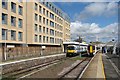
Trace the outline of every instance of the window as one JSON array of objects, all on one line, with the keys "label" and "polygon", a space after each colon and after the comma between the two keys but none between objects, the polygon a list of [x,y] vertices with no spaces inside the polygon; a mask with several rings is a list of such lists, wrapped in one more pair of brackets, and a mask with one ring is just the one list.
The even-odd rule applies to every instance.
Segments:
[{"label": "window", "polygon": [[35,38],[35,42],[37,42],[37,38],[38,36],[36,34],[34,40]]},{"label": "window", "polygon": [[21,28],[22,28],[23,23],[22,19],[18,19],[18,27]]},{"label": "window", "polygon": [[18,40],[21,41],[22,41],[23,32],[22,34],[22,32],[18,32]]},{"label": "window", "polygon": [[47,16],[48,17],[49,17],[48,14],[49,14],[48,10],[46,14]]},{"label": "window", "polygon": [[54,27],[54,22],[50,21],[50,26]]},{"label": "window", "polygon": [[46,1],[46,6],[49,7],[48,1],[47,3]]},{"label": "window", "polygon": [[56,17],[56,21],[58,22],[59,17]]},{"label": "window", "polygon": [[18,0],[18,2],[24,2],[22,0]]},{"label": "window", "polygon": [[60,43],[63,43],[62,39],[60,39]]},{"label": "window", "polygon": [[45,27],[43,27],[43,33],[45,33]]},{"label": "window", "polygon": [[42,13],[42,8],[43,7],[39,6],[39,12]]},{"label": "window", "polygon": [[50,37],[50,43],[54,43],[54,38]]},{"label": "window", "polygon": [[39,32],[42,32],[42,28],[43,27],[39,26]]},{"label": "window", "polygon": [[56,20],[56,15],[55,17],[55,22]]},{"label": "window", "polygon": [[12,30],[11,31],[11,40],[16,40],[16,31]]},{"label": "window", "polygon": [[57,29],[57,23],[55,23],[55,29]]},{"label": "window", "polygon": [[11,16],[11,26],[16,26],[16,17]]},{"label": "window", "polygon": [[43,21],[42,20],[42,17],[39,15],[39,22]]},{"label": "window", "polygon": [[45,16],[45,8],[43,8],[43,13]]},{"label": "window", "polygon": [[47,27],[46,32],[48,35],[48,29]]},{"label": "window", "polygon": [[55,43],[57,43],[57,39],[55,37]]},{"label": "window", "polygon": [[51,9],[51,3],[49,6],[49,9]]},{"label": "window", "polygon": [[38,15],[36,13],[35,15],[35,21],[39,20],[38,19]]},{"label": "window", "polygon": [[35,32],[37,32],[37,24],[35,24]]},{"label": "window", "polygon": [[46,40],[47,44],[48,43],[48,39],[49,39],[47,35]]},{"label": "window", "polygon": [[52,11],[54,11],[54,7],[52,5]]},{"label": "window", "polygon": [[38,10],[38,5],[39,4],[35,3],[35,10]]},{"label": "window", "polygon": [[43,41],[45,44],[45,36],[43,36]]},{"label": "window", "polygon": [[50,18],[54,19],[54,14],[50,13]]},{"label": "window", "polygon": [[16,13],[16,4],[12,2],[11,3],[11,11]]},{"label": "window", "polygon": [[2,24],[7,24],[7,14],[2,13]]},{"label": "window", "polygon": [[50,29],[50,35],[54,35],[54,30]]},{"label": "window", "polygon": [[6,0],[2,0],[2,8],[7,9],[7,2],[4,1]]},{"label": "window", "polygon": [[57,13],[58,15],[58,11],[57,9]]},{"label": "window", "polygon": [[44,4],[45,4],[45,2],[41,2]]},{"label": "window", "polygon": [[45,25],[45,18],[43,16],[43,22]]},{"label": "window", "polygon": [[7,40],[7,29],[2,29],[2,40]]},{"label": "window", "polygon": [[46,23],[48,26],[48,20],[47,18]]},{"label": "window", "polygon": [[57,32],[58,31],[55,31],[55,37]]},{"label": "window", "polygon": [[19,6],[18,11],[19,15],[22,15],[23,13],[23,7],[21,6]]},{"label": "window", "polygon": [[40,34],[39,37],[39,42],[42,42],[42,38]]},{"label": "window", "polygon": [[56,12],[56,7],[55,9],[55,14]]}]

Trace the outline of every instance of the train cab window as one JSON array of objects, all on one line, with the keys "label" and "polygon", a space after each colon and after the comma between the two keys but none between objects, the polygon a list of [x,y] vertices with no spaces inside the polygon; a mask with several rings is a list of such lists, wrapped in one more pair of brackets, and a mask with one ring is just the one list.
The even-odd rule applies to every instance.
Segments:
[{"label": "train cab window", "polygon": [[74,50],[76,48],[72,46],[71,47],[67,47],[68,50]]},{"label": "train cab window", "polygon": [[79,50],[81,48],[78,47],[75,49]]}]

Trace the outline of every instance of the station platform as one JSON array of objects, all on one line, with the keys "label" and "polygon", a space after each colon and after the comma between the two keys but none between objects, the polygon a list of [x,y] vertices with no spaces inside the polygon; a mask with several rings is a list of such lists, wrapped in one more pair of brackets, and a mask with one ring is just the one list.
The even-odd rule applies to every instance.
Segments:
[{"label": "station platform", "polygon": [[112,62],[111,62],[106,54],[102,54],[101,52],[98,52],[92,59],[90,63],[84,72],[81,78],[84,79],[98,79],[102,80],[100,79],[105,80],[111,80],[115,79],[116,80],[120,80],[120,75],[119,71],[115,69],[117,67],[114,67]]},{"label": "station platform", "polygon": [[105,74],[106,78],[106,80],[115,80],[113,79],[118,80],[120,80],[120,70],[118,68],[120,67],[117,65],[120,65],[119,60],[118,62],[119,58],[114,56],[117,56],[112,54],[106,53],[106,54],[102,54],[103,61]]},{"label": "station platform", "polygon": [[104,66],[103,67],[102,57],[102,53],[98,52],[92,59],[90,63],[83,74],[81,78],[85,79],[84,78],[90,79],[89,78],[95,79],[98,78],[105,79]]}]

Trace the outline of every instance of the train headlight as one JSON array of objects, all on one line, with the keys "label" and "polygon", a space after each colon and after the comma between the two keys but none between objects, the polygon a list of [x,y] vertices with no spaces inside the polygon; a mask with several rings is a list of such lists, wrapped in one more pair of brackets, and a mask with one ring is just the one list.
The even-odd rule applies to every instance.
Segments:
[{"label": "train headlight", "polygon": [[74,53],[77,53],[77,50],[74,50]]}]

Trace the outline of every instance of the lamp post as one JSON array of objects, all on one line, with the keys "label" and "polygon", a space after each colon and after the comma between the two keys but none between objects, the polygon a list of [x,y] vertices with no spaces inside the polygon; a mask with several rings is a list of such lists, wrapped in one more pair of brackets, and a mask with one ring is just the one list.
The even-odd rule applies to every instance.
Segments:
[{"label": "lamp post", "polygon": [[6,56],[7,58],[6,49],[6,41],[7,37],[6,33],[7,35],[7,30],[5,30],[5,41],[4,52],[4,57],[5,61],[7,59]]},{"label": "lamp post", "polygon": [[6,42],[7,38],[7,32],[12,31],[10,30],[5,30],[5,43],[4,54],[4,58],[6,61],[7,57],[7,50],[6,52],[7,48]]},{"label": "lamp post", "polygon": [[42,42],[41,45],[41,55],[43,55],[42,48]]}]

